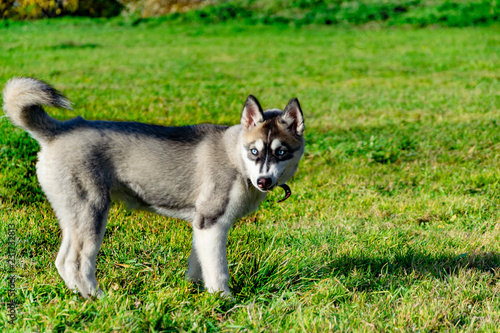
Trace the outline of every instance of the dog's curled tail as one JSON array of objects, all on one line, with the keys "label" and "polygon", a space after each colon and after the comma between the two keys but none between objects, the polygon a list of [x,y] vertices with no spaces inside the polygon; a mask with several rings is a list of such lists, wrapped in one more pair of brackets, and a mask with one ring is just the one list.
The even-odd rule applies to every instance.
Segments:
[{"label": "dog's curled tail", "polygon": [[59,92],[45,82],[33,78],[23,77],[14,77],[7,82],[3,92],[4,109],[6,114],[15,125],[31,133],[32,136],[39,141],[45,141],[49,140],[58,132],[62,125],[61,122],[49,116],[44,110],[42,106],[48,106],[71,109],[71,102]]}]

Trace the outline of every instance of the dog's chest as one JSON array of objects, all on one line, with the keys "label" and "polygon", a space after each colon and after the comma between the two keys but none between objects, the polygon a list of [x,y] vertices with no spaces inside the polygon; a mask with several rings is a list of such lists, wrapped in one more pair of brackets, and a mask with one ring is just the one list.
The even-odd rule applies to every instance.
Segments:
[{"label": "dog's chest", "polygon": [[228,205],[228,210],[233,212],[234,219],[238,219],[245,216],[254,211],[258,209],[260,202],[266,198],[266,193],[261,192],[256,189],[251,185],[248,185],[242,182],[237,182],[231,191],[230,199]]}]

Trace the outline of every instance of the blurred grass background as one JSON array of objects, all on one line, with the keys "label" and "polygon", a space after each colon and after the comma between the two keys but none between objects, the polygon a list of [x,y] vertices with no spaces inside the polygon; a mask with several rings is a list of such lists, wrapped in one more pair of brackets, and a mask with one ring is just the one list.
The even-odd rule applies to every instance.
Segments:
[{"label": "blurred grass background", "polygon": [[141,19],[161,16],[163,20],[190,22],[222,22],[234,20],[251,24],[261,23],[266,24],[292,24],[298,26],[309,24],[348,24],[361,25],[373,22],[386,25],[403,25],[420,26],[437,25],[455,27],[466,26],[489,25],[500,20],[500,3],[495,0],[384,0],[232,0],[67,0],[0,0],[0,17],[18,19],[30,19],[48,17],[69,16],[107,17],[126,16]]}]

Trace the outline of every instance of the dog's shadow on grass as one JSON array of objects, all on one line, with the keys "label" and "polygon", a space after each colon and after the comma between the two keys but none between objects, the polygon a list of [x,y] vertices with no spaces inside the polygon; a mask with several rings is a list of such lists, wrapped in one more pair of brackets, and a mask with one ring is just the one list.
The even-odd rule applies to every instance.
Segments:
[{"label": "dog's shadow on grass", "polygon": [[500,253],[491,251],[463,253],[459,255],[451,254],[432,254],[409,251],[398,255],[385,256],[375,255],[348,255],[336,257],[326,262],[311,261],[298,268],[290,263],[280,263],[261,262],[265,266],[250,268],[255,274],[233,279],[232,289],[237,293],[246,294],[265,290],[272,293],[278,293],[283,290],[307,290],[315,287],[318,282],[331,279],[351,291],[381,291],[390,289],[395,285],[408,285],[427,280],[438,279],[442,281],[474,271],[489,274],[495,279],[500,278]]},{"label": "dog's shadow on grass", "polygon": [[417,280],[436,279],[445,280],[472,271],[483,273],[489,273],[495,276],[500,276],[500,253],[491,251],[463,253],[459,255],[451,254],[437,254],[409,252],[389,257],[364,255],[350,256],[343,256],[332,260],[315,271],[303,272],[312,279],[317,278],[322,279],[330,277],[339,279],[340,278],[347,283],[348,289],[374,291],[383,290],[398,281],[402,283],[412,283]]}]

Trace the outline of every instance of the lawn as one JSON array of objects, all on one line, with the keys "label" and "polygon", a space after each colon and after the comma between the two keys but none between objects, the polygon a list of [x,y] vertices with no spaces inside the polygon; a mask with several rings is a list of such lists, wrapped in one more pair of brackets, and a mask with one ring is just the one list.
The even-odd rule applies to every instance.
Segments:
[{"label": "lawn", "polygon": [[[120,203],[112,207],[104,242],[97,260],[97,279],[108,296],[98,301],[87,301],[67,289],[54,266],[60,238],[57,221],[35,178],[37,143],[4,117],[0,119],[0,243],[2,256],[0,330],[16,332],[53,332],[278,331],[496,331],[500,320],[500,94],[500,28],[425,28],[330,27],[248,26],[236,23],[177,25],[150,20],[136,25],[120,20],[57,19],[0,26],[0,88],[13,75],[35,76],[53,84],[74,102],[74,110],[48,109],[50,114],[62,120],[79,115],[89,119],[139,121],[165,125],[181,125],[205,122],[230,125],[238,122],[246,96],[255,94],[265,108],[284,107],[290,98],[299,97],[306,121],[306,151],[296,176],[289,184],[294,194],[285,203],[276,203],[282,192],[273,192],[255,213],[235,223],[228,240],[228,258],[235,301],[206,293],[185,280],[192,228],[185,222],[144,212],[126,211]],[[17,318],[13,326],[7,322],[8,276],[6,272],[9,222],[15,224]]]}]

